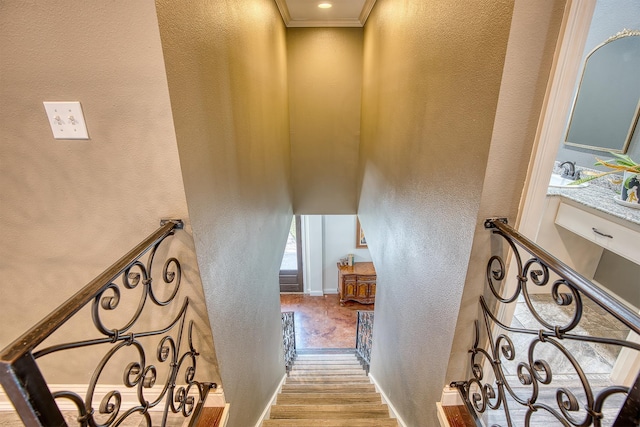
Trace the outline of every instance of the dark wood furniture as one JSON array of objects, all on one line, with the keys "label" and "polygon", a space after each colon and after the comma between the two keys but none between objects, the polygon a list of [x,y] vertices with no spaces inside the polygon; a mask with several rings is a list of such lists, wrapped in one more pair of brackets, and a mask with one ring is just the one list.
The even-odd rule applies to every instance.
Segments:
[{"label": "dark wood furniture", "polygon": [[350,266],[341,266],[338,262],[338,288],[340,299],[340,305],[344,305],[345,301],[355,301],[364,304],[371,304],[375,302],[376,284],[376,273],[372,262],[360,262]]}]

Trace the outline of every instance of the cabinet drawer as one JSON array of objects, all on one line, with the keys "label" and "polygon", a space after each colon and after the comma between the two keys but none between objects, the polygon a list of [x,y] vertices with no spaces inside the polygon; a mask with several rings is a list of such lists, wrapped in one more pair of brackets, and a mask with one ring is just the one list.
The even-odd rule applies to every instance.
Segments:
[{"label": "cabinet drawer", "polygon": [[572,232],[638,264],[640,264],[640,251],[638,244],[640,241],[640,232],[631,229],[580,209],[561,202],[555,220],[556,224]]}]

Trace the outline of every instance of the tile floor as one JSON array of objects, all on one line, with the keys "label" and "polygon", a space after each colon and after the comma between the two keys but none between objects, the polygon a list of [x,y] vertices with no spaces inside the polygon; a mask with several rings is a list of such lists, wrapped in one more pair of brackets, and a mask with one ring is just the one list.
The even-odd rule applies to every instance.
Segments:
[{"label": "tile floor", "polygon": [[[553,381],[550,385],[541,387],[539,402],[543,402],[557,410],[556,391],[559,387],[563,387],[575,394],[581,409],[573,415],[578,419],[583,419],[585,413],[586,397],[575,369],[567,358],[551,344],[537,344],[534,355],[535,359],[547,360],[553,372]],[[612,384],[609,377],[621,347],[609,345],[568,341],[563,343],[580,365],[595,395]],[[573,333],[583,335],[625,339],[629,330],[593,302],[584,298],[583,319]],[[517,353],[514,361],[506,361],[502,359],[507,381],[519,397],[526,399],[531,393],[530,387],[521,385],[517,375],[517,366],[519,362],[526,361],[529,344],[537,337],[523,334],[509,333]],[[533,305],[543,318],[553,324],[567,324],[573,316],[573,306],[559,306],[554,303],[550,295],[532,295]],[[528,309],[525,302],[521,299],[517,303],[512,326],[529,329],[540,329],[540,325]],[[608,399],[603,411],[605,415],[602,425],[609,425],[616,415],[623,402],[623,395],[614,395]],[[507,395],[507,400],[514,425],[524,425],[526,406],[518,405],[511,396]],[[531,426],[555,426],[561,424],[555,417],[543,410],[539,410],[532,418]],[[503,410],[490,411],[485,417],[487,424],[506,425]]]},{"label": "tile floor", "polygon": [[319,296],[312,296],[301,294],[281,294],[281,311],[295,311],[294,317],[296,332],[296,348],[355,348],[357,314],[357,310],[373,310],[374,304],[365,305],[354,302],[346,302],[344,306],[340,306],[338,295],[334,294]]},{"label": "tile floor", "polygon": [[[594,380],[600,380],[609,376],[620,350],[619,346],[571,341],[565,341],[565,346],[578,361],[588,377]],[[630,330],[587,298],[583,298],[583,315],[579,324],[572,334],[621,339],[626,339]],[[554,303],[550,295],[532,295],[532,303],[542,318],[553,324],[565,325],[571,321],[574,313],[574,306],[559,306]],[[544,348],[540,344],[536,356],[550,362],[554,368],[554,376],[571,375],[575,373],[568,359],[560,354],[553,346],[549,345]],[[518,300],[511,326],[521,328],[538,330],[540,325],[527,307],[523,300]],[[514,340],[516,348],[525,349],[529,347],[532,337],[521,334],[510,334]]]}]

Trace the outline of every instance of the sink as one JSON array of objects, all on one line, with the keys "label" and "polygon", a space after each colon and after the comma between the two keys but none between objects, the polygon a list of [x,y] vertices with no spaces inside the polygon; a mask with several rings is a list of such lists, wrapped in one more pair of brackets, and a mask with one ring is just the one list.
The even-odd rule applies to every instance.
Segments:
[{"label": "sink", "polygon": [[569,185],[575,181],[561,176],[557,174],[552,174],[550,179],[549,186],[550,187],[567,188],[574,189],[587,187],[590,183],[584,183],[576,185]]}]

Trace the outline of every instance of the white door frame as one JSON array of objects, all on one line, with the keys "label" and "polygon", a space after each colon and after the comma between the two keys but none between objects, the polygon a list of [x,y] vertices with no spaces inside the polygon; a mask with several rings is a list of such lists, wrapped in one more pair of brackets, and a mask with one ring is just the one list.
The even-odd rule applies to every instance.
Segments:
[{"label": "white door frame", "polygon": [[304,293],[313,296],[323,296],[323,232],[323,215],[302,215],[302,244],[303,266],[303,273]]},{"label": "white door frame", "polygon": [[[514,226],[519,232],[533,241],[537,241],[539,227],[546,204],[546,195],[549,181],[560,144],[563,139],[567,118],[572,104],[574,91],[582,63],[582,57],[597,0],[568,0],[566,6],[557,43],[549,79],[537,129],[521,200]],[[515,309],[515,304],[501,304],[496,317],[505,324],[511,324]],[[505,284],[504,295],[511,295],[516,291],[517,281],[512,274],[507,274],[509,278]],[[514,258],[510,255],[508,271],[515,271],[516,267]]]},{"label": "white door frame", "polygon": [[567,119],[573,100],[574,90],[582,65],[582,57],[597,0],[568,0],[551,72],[550,83],[547,88],[535,139],[524,189],[524,194],[519,207],[520,214],[516,221],[515,227],[521,233],[535,241],[542,216],[549,179],[566,127]]}]

